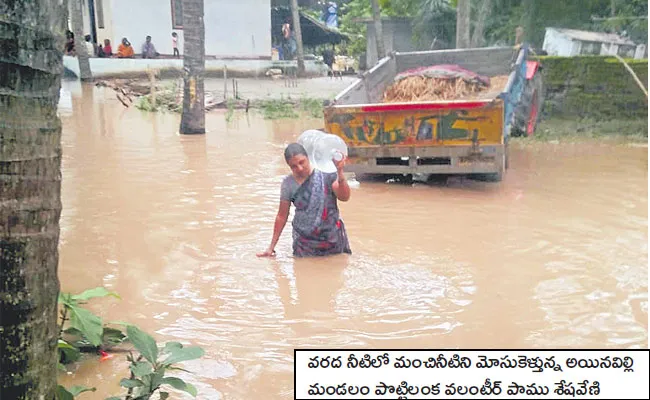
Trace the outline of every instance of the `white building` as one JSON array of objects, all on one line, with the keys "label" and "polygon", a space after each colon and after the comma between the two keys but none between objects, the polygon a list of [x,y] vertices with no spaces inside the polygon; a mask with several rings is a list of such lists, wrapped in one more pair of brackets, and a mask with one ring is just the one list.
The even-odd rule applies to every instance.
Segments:
[{"label": "white building", "polygon": [[643,43],[638,45],[629,39],[615,34],[556,28],[546,28],[545,39],[544,38],[543,48],[549,55],[560,56],[593,55],[617,55],[624,57],[642,58],[646,57],[646,47]]},{"label": "white building", "polygon": [[[83,0],[84,26],[84,34],[91,34],[98,44],[103,44],[104,39],[110,39],[114,53],[124,36],[133,44],[135,53],[139,53],[147,35],[152,36],[152,40],[158,52],[165,55],[173,55],[171,32],[177,32],[179,51],[183,54],[182,0]],[[271,35],[271,0],[204,0],[205,47],[206,55],[220,58],[255,59],[270,59],[272,50]]]}]

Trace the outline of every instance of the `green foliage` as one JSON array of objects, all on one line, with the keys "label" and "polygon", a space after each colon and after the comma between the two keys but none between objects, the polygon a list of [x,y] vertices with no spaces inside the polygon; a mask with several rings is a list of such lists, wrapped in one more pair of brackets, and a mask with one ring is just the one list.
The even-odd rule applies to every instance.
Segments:
[{"label": "green foliage", "polygon": [[[542,45],[546,27],[566,28],[613,32],[627,31],[634,41],[647,43],[647,19],[635,19],[648,15],[648,0],[615,0],[616,17],[598,21],[591,17],[610,17],[612,0],[581,0],[561,1],[539,0],[490,0],[491,9],[485,23],[484,33],[487,45],[514,45],[516,26],[525,27],[525,40],[538,48]],[[453,48],[455,44],[456,14],[456,0],[379,0],[383,17],[412,17],[414,38],[419,49],[429,49],[435,38],[434,48]],[[350,55],[357,55],[364,52],[366,47],[365,30],[366,25],[355,21],[361,18],[371,18],[370,4],[369,0],[352,0],[341,6],[341,29],[352,38],[348,48]],[[471,1],[472,7],[471,28],[473,32],[482,1]]]},{"label": "green foliage", "polygon": [[150,94],[139,97],[135,103],[136,108],[141,110],[150,112],[163,111],[178,113],[182,112],[182,103],[178,101],[177,95],[178,91],[178,85],[174,82],[156,90],[155,105],[153,101],[153,96]]},{"label": "green foliage", "polygon": [[[168,392],[164,392],[160,389],[165,385],[187,392],[193,396],[197,394],[196,388],[192,385],[179,378],[166,376],[167,371],[182,370],[174,365],[177,363],[196,359],[204,356],[204,349],[195,346],[185,347],[179,342],[168,342],[161,350],[152,337],[135,326],[129,325],[126,330],[129,339],[140,354],[137,358],[130,354],[126,357],[129,362],[130,377],[121,380],[120,385],[127,390],[126,399],[150,399],[153,394],[158,391],[161,399],[166,399],[170,396]],[[105,400],[113,400],[120,399],[120,397],[112,397]]]},{"label": "green foliage", "polygon": [[234,113],[234,107],[236,102],[234,99],[230,98],[229,98],[226,103],[227,108],[226,117],[226,121],[229,122],[232,120]]},{"label": "green foliage", "polygon": [[[104,327],[101,318],[82,307],[89,299],[104,297],[111,297],[120,298],[117,294],[102,287],[98,287],[75,295],[67,293],[60,293],[58,301],[62,307],[61,314],[60,336],[58,343],[59,359],[64,363],[70,363],[79,359],[82,350],[94,350],[103,345],[109,346],[121,343],[127,337],[117,329]],[[67,320],[69,326],[65,328]]]},{"label": "green foliage", "polygon": [[56,400],[72,400],[80,394],[86,392],[95,392],[97,388],[91,388],[83,386],[74,386],[68,389],[61,385],[58,385],[56,390],[55,397]]},{"label": "green foliage", "polygon": [[298,100],[293,100],[288,98],[274,99],[269,99],[256,102],[255,107],[260,109],[261,113],[265,119],[286,119],[297,118],[303,115],[305,115],[316,118],[323,118],[323,102],[319,99],[305,97]]},{"label": "green foliage", "polygon": [[[615,58],[602,56],[558,57],[547,57],[539,57],[543,67],[543,79],[546,93],[545,114],[557,116],[574,116],[598,119],[647,118],[647,100],[644,95],[622,63]],[[648,65],[647,60],[626,60],[642,82],[647,82],[648,76]]]},{"label": "green foliage", "polygon": [[648,126],[647,119],[638,118],[634,119],[621,119],[599,120],[591,118],[577,118],[554,118],[546,119],[541,121],[532,137],[516,138],[512,138],[513,142],[524,146],[526,142],[535,141],[559,141],[566,142],[577,141],[587,139],[610,140],[631,143],[647,143],[648,139]]}]

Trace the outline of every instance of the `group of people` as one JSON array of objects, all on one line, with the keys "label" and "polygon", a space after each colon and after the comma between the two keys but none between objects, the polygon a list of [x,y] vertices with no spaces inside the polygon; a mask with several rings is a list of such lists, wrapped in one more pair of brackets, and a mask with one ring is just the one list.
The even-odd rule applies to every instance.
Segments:
[{"label": "group of people", "polygon": [[[135,52],[128,38],[124,37],[118,47],[116,52],[114,53],[109,39],[105,39],[103,45],[93,43],[90,34],[84,37],[85,50],[90,57],[111,58],[109,57],[124,58],[135,58]],[[151,36],[147,36],[142,46],[141,53],[142,58],[156,58],[160,55],[153,44]],[[66,42],[64,54],[74,56],[78,53],[75,47],[74,33],[68,30],[66,33]],[[178,49],[178,35],[174,32],[172,35],[172,42],[174,57],[180,57],[180,53]]]}]

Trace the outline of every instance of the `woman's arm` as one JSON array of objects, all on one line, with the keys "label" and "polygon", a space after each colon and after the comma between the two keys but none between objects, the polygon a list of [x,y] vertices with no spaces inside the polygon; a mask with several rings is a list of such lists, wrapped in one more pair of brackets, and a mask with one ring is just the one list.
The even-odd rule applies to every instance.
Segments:
[{"label": "woman's arm", "polygon": [[271,243],[269,247],[266,251],[257,254],[258,257],[270,257],[275,255],[275,247],[280,237],[289,215],[290,205],[290,201],[285,200],[281,200],[279,208],[275,220],[273,234]]},{"label": "woman's arm", "polygon": [[346,179],[343,173],[343,168],[345,164],[346,159],[345,157],[339,162],[334,161],[336,165],[337,169],[337,179],[332,185],[332,189],[336,196],[338,200],[345,202],[349,200],[351,195],[351,191]]}]

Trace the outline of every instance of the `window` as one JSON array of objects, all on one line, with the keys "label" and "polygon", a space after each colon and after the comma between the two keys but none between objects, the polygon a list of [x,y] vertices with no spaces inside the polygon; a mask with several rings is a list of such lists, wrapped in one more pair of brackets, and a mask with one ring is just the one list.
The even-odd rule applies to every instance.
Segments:
[{"label": "window", "polygon": [[103,0],[95,0],[96,8],[96,15],[98,28],[103,29],[105,28],[104,21],[104,15],[103,10],[104,12],[103,5]]},{"label": "window", "polygon": [[171,0],[172,21],[172,25],[173,29],[183,29],[183,19],[182,0]]}]

